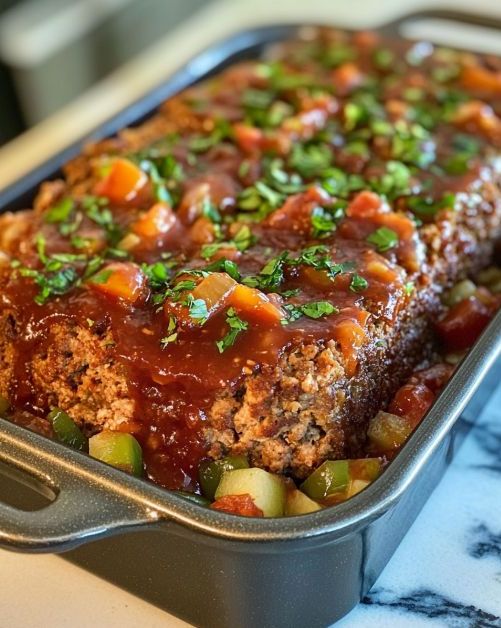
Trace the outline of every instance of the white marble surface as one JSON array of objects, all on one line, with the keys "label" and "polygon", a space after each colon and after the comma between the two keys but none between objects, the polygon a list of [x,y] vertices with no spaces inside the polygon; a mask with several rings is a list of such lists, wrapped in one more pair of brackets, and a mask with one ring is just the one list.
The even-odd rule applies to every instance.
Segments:
[{"label": "white marble surface", "polygon": [[[386,628],[391,625],[401,628],[430,628],[447,627],[454,628],[501,627],[501,385],[485,407],[438,487],[434,492],[368,597],[344,620],[338,623],[339,628],[357,628],[368,626],[372,628]],[[501,362],[496,368],[501,375]]]}]

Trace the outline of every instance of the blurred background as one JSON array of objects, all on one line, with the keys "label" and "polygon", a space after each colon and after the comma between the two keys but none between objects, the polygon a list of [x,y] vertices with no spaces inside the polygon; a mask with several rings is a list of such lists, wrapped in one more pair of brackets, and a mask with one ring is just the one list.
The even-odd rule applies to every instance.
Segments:
[{"label": "blurred background", "polygon": [[0,145],[32,126],[74,99],[92,85],[159,39],[203,6],[209,4],[210,0],[0,0]]}]

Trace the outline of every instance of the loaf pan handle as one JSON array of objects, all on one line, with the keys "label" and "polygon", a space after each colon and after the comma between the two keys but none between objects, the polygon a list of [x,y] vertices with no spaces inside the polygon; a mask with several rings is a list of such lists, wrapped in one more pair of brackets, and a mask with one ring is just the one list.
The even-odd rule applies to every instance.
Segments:
[{"label": "loaf pan handle", "polygon": [[25,512],[0,501],[0,548],[11,550],[37,553],[66,551],[95,539],[140,527],[158,520],[158,511],[141,496],[141,481],[136,482],[123,473],[10,423],[0,419],[0,460],[9,470],[31,480],[22,483],[40,486],[42,493],[53,497],[46,507],[36,511]]}]

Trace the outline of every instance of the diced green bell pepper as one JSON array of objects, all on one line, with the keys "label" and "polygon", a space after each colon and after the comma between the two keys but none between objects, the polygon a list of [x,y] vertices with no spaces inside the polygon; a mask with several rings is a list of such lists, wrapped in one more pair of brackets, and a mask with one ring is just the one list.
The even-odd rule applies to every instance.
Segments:
[{"label": "diced green bell pepper", "polygon": [[305,493],[314,500],[321,500],[335,493],[344,491],[347,487],[350,479],[349,472],[349,460],[337,460],[335,461],[326,461],[309,476],[303,483],[300,488]]},{"label": "diced green bell pepper", "polygon": [[216,501],[225,496],[240,495],[250,495],[255,504],[263,513],[264,517],[278,517],[283,516],[285,509],[286,492],[285,485],[282,479],[275,475],[258,468],[248,468],[229,471],[224,473],[215,494]]},{"label": "diced green bell pepper", "polygon": [[203,507],[208,507],[211,502],[203,496],[196,494],[184,491],[173,491],[174,494],[181,498],[185,500],[199,505]]},{"label": "diced green bell pepper", "polygon": [[7,415],[10,409],[10,404],[7,398],[0,396],[0,417],[5,418]]},{"label": "diced green bell pepper", "polygon": [[65,412],[59,408],[55,408],[48,414],[48,419],[52,424],[53,429],[58,441],[75,449],[82,451],[87,451],[88,443],[87,439],[71,417]]},{"label": "diced green bell pepper", "polygon": [[89,454],[93,457],[112,466],[137,476],[143,475],[143,464],[142,449],[138,442],[132,435],[128,433],[109,431],[103,431],[89,439]]},{"label": "diced green bell pepper", "polygon": [[319,510],[322,508],[318,503],[311,499],[301,491],[297,489],[293,489],[287,493],[286,505],[285,510],[285,515],[289,516],[294,515],[299,515],[311,513]]},{"label": "diced green bell pepper", "polygon": [[199,467],[199,482],[204,496],[213,502],[217,488],[224,473],[232,470],[249,468],[248,459],[244,456],[231,456],[218,460],[202,462]]}]

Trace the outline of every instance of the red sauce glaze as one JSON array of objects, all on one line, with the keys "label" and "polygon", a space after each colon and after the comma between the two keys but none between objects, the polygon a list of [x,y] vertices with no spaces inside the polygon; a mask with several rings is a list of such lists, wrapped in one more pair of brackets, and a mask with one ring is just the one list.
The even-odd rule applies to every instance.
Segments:
[{"label": "red sauce glaze", "polygon": [[[284,47],[281,72],[272,64],[245,63],[169,101],[156,121],[163,131],[128,147],[125,136],[90,154],[87,174],[76,188],[68,186],[31,217],[30,232],[9,248],[23,269],[40,273],[36,278],[15,268],[0,272],[0,310],[13,312],[19,331],[10,400],[14,407],[44,417],[50,404],[32,385],[30,357],[49,348],[53,324],[65,320],[95,332],[108,330],[113,340],[111,357],[125,368],[136,410],[133,422],[120,427],[132,431],[142,443],[148,477],[172,489],[196,489],[198,464],[205,454],[203,428],[215,399],[224,390],[237,392],[244,376],[276,367],[285,350],[312,342],[336,340],[344,359],[348,378],[357,373],[359,349],[372,340],[368,328],[374,322],[391,324],[414,296],[430,282],[422,223],[439,222],[444,246],[453,223],[451,201],[444,202],[445,193],[471,193],[477,183],[492,176],[479,160],[495,133],[495,119],[501,108],[499,93],[489,97],[492,106],[489,133],[482,112],[463,111],[457,122],[445,117],[444,100],[449,107],[462,83],[457,76],[446,86],[429,76],[444,63],[438,58],[406,63],[403,46],[371,39],[351,42],[326,30],[315,47],[297,43]],[[201,282],[201,276],[191,274],[223,260],[236,263],[240,280],[261,291],[287,324],[248,303],[234,307],[243,327],[223,352],[218,346],[230,330],[228,319],[232,296],[223,298],[200,324],[187,301],[194,287],[173,294],[178,281]],[[475,299],[456,305],[436,327],[449,349],[467,347],[492,316],[492,308]],[[440,386],[436,380],[412,383],[400,390],[389,410],[419,422]],[[451,174],[444,164],[456,154],[457,134],[467,132],[473,123],[478,146],[463,172]],[[59,294],[57,290],[35,303],[43,282],[62,269],[71,270],[80,278]],[[342,45],[355,46],[357,59],[338,64],[317,56]],[[375,54],[388,47],[400,61],[387,69],[375,63]],[[164,264],[167,279],[160,287],[148,277],[154,263]],[[316,318],[304,313],[305,306],[321,302],[331,307]],[[265,285],[270,260],[277,260],[279,280]],[[54,270],[47,261],[60,254],[75,256]],[[53,209],[66,199],[73,204],[63,219]],[[101,255],[91,279],[84,272]],[[410,201],[417,198],[427,201],[418,211]],[[464,239],[462,255],[476,244]],[[422,119],[427,112],[436,116],[431,122]],[[307,247],[318,247],[304,258]],[[390,133],[401,127],[397,140]],[[479,200],[472,196],[472,213]],[[375,123],[387,124],[378,132]],[[404,94],[414,88],[413,99]],[[166,312],[176,314],[174,324]]]}]

